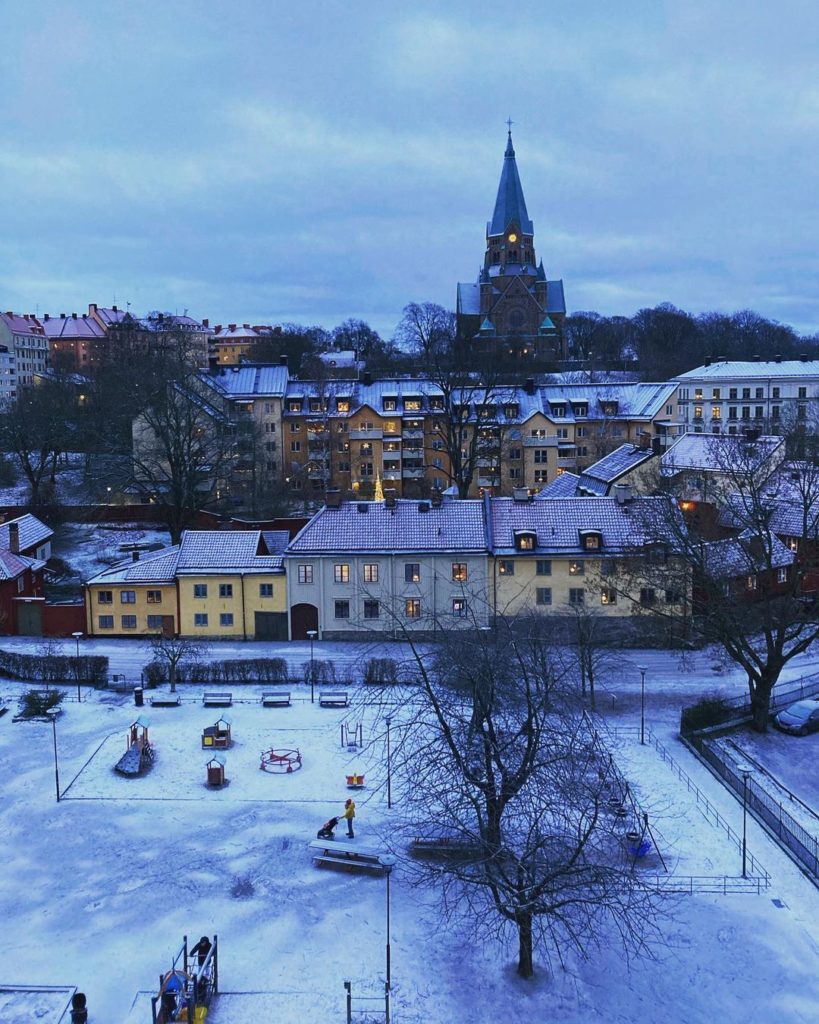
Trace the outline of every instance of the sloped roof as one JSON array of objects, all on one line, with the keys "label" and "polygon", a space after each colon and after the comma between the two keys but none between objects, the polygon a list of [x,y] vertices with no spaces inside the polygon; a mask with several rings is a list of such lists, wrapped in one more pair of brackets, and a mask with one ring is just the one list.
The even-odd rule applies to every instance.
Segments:
[{"label": "sloped roof", "polygon": [[149,583],[172,582],[174,578],[179,546],[173,546],[160,551],[143,554],[137,562],[130,559],[120,561],[96,574],[87,580],[85,584]]},{"label": "sloped roof", "polygon": [[[806,528],[808,538],[816,538],[819,534],[819,507],[809,499],[803,501],[795,498],[771,495],[765,497],[765,508],[767,512],[767,524],[770,532],[777,535],[801,538]],[[729,528],[740,529],[747,526],[762,517],[763,509],[754,507],[752,497],[750,509],[743,495],[734,493],[728,496],[726,502],[720,509],[719,525]]]},{"label": "sloped roof", "polygon": [[762,379],[781,377],[819,377],[819,360],[763,360],[757,361],[729,360],[712,363],[708,366],[703,365],[678,375],[675,380],[685,382],[702,378],[715,380],[735,378]]},{"label": "sloped roof", "polygon": [[566,309],[563,281],[559,280],[551,280],[547,282],[547,296],[546,309],[547,313],[565,313]]},{"label": "sloped roof", "polygon": [[535,497],[535,501],[547,498],[554,498],[575,497],[578,483],[580,479],[579,475],[569,472],[565,472],[557,476],[557,477],[541,489]]},{"label": "sloped roof", "polygon": [[288,387],[289,373],[287,366],[267,364],[243,364],[239,366],[222,368],[217,373],[202,373],[199,378],[205,383],[227,397],[236,399],[262,397],[283,397]]},{"label": "sloped roof", "polygon": [[457,313],[463,315],[480,315],[480,286],[476,283],[458,283],[457,288]]},{"label": "sloped roof", "polygon": [[515,222],[523,233],[532,235],[534,231],[532,221],[529,219],[522,187],[520,180],[510,130],[508,137],[502,170],[492,218],[488,228],[488,235],[502,235],[510,223]]},{"label": "sloped roof", "polygon": [[16,314],[11,311],[0,312],[0,320],[2,320],[13,334],[29,334],[39,336],[43,336],[43,329],[39,321],[35,316],[27,314]]},{"label": "sloped roof", "polygon": [[741,466],[735,467],[746,472],[753,472],[762,467],[784,444],[784,438],[777,436],[762,436],[753,441],[747,440],[737,435],[702,433],[685,433],[661,456],[660,465],[663,475],[671,475],[684,470],[696,470],[722,472],[735,465],[738,448],[742,445]]},{"label": "sloped roof", "polygon": [[9,537],[9,526],[12,522],[19,526],[19,545],[21,552],[34,547],[50,539],[53,535],[53,530],[30,513],[20,516],[0,524],[0,549],[6,549],[10,548]]},{"label": "sloped roof", "polygon": [[650,460],[654,454],[653,449],[627,443],[622,445],[587,468],[583,472],[582,477],[589,477],[610,484],[634,468]]},{"label": "sloped roof", "polygon": [[51,340],[78,338],[105,338],[106,332],[94,317],[87,314],[79,316],[74,314],[70,316],[44,317],[42,322],[45,335]]},{"label": "sloped roof", "polygon": [[262,531],[262,535],[269,554],[273,555],[283,553],[289,543],[290,535],[288,530],[273,530],[271,531]]},{"label": "sloped roof", "polygon": [[41,568],[44,564],[43,562],[23,555],[18,555],[6,550],[0,550],[0,579],[6,580],[15,578],[19,576],[28,568]]},{"label": "sloped roof", "polygon": [[745,575],[754,574],[770,568],[783,568],[790,565],[795,561],[796,555],[774,536],[765,538],[765,542],[771,545],[770,555],[763,555],[753,543],[753,536],[748,530],[738,537],[709,542],[703,545],[703,567],[708,576],[715,580],[732,579]]},{"label": "sloped roof", "polygon": [[[440,507],[433,507],[427,502],[399,499],[393,509],[382,502],[348,502],[335,509],[323,508],[289,545],[286,555],[336,553],[392,553],[448,551],[447,552],[486,551],[483,504],[480,500],[444,501]],[[427,505],[428,512],[418,511],[421,505]],[[359,505],[367,508],[365,513],[359,512]]]}]

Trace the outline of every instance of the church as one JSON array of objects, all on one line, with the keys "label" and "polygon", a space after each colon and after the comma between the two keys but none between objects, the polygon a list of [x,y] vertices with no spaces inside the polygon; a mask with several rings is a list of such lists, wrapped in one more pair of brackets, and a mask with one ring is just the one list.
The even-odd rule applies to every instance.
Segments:
[{"label": "church", "polygon": [[486,229],[486,252],[477,283],[458,283],[456,312],[459,341],[483,352],[523,361],[553,362],[565,358],[565,342],[562,328],[565,317],[565,303],[562,280],[548,280],[542,260],[537,262],[534,244],[534,228],[528,214],[513,147],[510,124],[502,171],[492,218]]}]

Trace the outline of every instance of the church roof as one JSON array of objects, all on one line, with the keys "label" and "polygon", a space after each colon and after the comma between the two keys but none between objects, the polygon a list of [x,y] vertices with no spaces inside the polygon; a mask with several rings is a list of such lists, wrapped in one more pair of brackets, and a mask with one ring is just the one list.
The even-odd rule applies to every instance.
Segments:
[{"label": "church roof", "polygon": [[546,309],[548,313],[565,313],[566,309],[563,285],[562,279],[558,280],[550,280],[547,284],[547,302]]},{"label": "church roof", "polygon": [[516,163],[510,130],[492,219],[488,231],[488,235],[499,235],[504,233],[508,225],[514,221],[524,234],[534,234],[533,224],[528,216],[526,205]]},{"label": "church roof", "polygon": [[476,315],[480,313],[480,289],[478,284],[472,283],[459,283],[457,291],[457,313],[463,315]]}]

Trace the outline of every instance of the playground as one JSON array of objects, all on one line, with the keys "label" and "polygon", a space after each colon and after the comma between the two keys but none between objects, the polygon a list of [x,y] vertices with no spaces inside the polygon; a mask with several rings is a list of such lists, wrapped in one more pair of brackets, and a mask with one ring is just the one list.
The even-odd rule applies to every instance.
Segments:
[{"label": "playground", "polygon": [[[0,718],[0,761],[6,798],[0,808],[0,908],[5,924],[0,940],[1,983],[77,987],[88,995],[89,1019],[114,1024],[149,1024],[160,978],[172,968],[182,935],[219,937],[220,994],[207,1017],[210,1024],[234,1024],[249,1019],[345,1019],[345,981],[350,981],[355,1007],[366,994],[383,1019],[386,930],[384,873],[320,869],[313,858],[346,858],[341,843],[366,852],[387,847],[394,808],[387,808],[382,712],[360,706],[362,695],[352,693],[349,707],[320,707],[299,687],[286,707],[263,707],[260,692],[247,688],[230,707],[230,747],[219,751],[228,785],[209,787],[207,765],[216,752],[202,747],[203,731],[216,725],[220,712],[203,706],[201,693],[184,690],[180,707],[136,709],[127,695],[93,694],[81,704],[67,700],[57,722],[13,722],[11,713]],[[688,1003],[676,1019],[693,1022],[730,1019],[750,1000],[762,1018],[788,1023],[811,1019],[804,1009],[819,993],[812,969],[812,922],[819,910],[816,891],[753,825],[749,831],[750,847],[773,879],[769,891],[725,896],[715,890],[677,897],[660,962],[635,962],[631,973],[606,946],[550,975],[544,966],[532,984],[514,975],[514,947],[477,939],[466,921],[442,921],[433,892],[410,887],[400,856],[391,873],[392,1018],[400,1023],[443,1018],[458,1024],[496,1020],[518,999],[532,1018],[579,1024],[606,1012],[611,1020],[653,1019],[656,1006],[675,1003],[684,987]],[[740,877],[740,857],[734,842],[707,817],[679,776],[649,743],[642,747],[632,729],[608,736],[634,802],[650,816],[651,844],[634,869],[664,876],[660,853],[673,879]],[[316,831],[330,816],[341,815],[350,777],[359,778],[355,841],[347,840],[341,826],[332,845],[315,848]],[[138,718],[145,720],[152,761],[136,776],[124,776],[114,771]],[[737,831],[742,810],[696,762],[685,761],[685,770]],[[260,758],[267,751],[299,752],[302,766],[290,772],[261,770]],[[669,721],[654,726],[678,763],[685,759]],[[634,817],[630,804],[624,819],[623,857],[630,858],[635,845],[625,837]],[[57,741],[61,801],[56,802],[53,736]],[[19,1024],[19,1007],[0,1014],[0,1024]],[[54,1012],[43,1024],[69,1024]]]}]

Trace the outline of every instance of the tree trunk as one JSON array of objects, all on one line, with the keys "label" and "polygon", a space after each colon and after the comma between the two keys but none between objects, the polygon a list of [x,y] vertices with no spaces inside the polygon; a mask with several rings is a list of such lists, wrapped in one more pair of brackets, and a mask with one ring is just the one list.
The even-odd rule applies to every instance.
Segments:
[{"label": "tree trunk", "polygon": [[770,714],[770,703],[772,690],[777,678],[763,676],[756,681],[749,679],[749,687],[751,694],[752,725],[755,731],[766,734],[768,728],[768,722]]},{"label": "tree trunk", "polygon": [[169,676],[170,692],[175,694],[176,690],[176,664],[173,660],[169,664]]},{"label": "tree trunk", "polygon": [[520,912],[516,916],[519,938],[519,958],[517,972],[520,976],[527,979],[532,977],[534,973],[533,962],[533,925],[531,912]]}]

